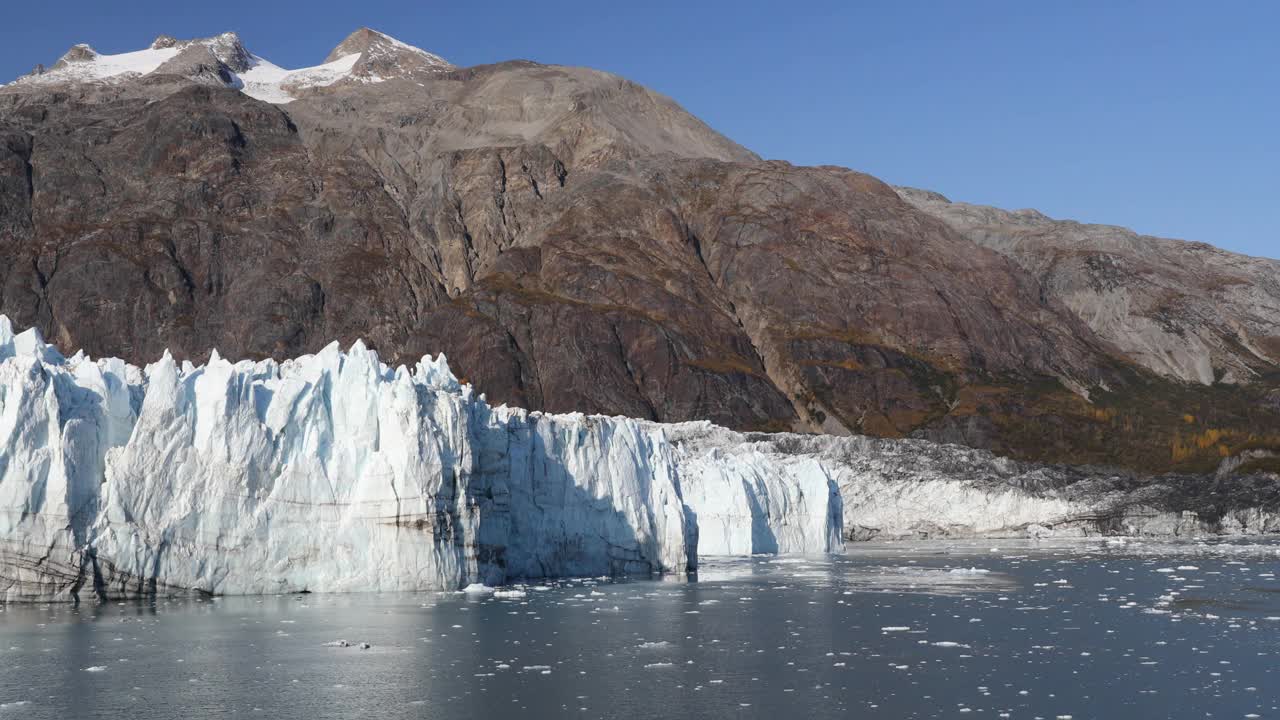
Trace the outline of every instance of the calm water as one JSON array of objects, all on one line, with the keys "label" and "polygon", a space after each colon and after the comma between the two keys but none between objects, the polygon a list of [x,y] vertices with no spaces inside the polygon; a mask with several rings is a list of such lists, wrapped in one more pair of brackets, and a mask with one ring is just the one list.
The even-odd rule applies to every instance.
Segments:
[{"label": "calm water", "polygon": [[[1265,543],[1165,544],[1041,544],[988,541],[969,545],[920,544],[860,545],[835,558],[756,558],[707,562],[697,581],[576,582],[525,588],[526,597],[471,597],[458,594],[300,596],[118,604],[75,607],[53,605],[0,607],[0,718],[345,717],[408,718],[578,717],[817,718],[1033,717],[1049,718],[1280,717],[1280,546]],[[371,648],[325,646],[338,639],[371,643]]]}]

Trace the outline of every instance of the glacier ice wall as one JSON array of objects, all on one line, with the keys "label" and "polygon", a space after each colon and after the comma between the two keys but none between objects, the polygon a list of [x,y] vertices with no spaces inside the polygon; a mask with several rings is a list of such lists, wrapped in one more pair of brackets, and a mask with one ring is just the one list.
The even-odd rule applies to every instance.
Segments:
[{"label": "glacier ice wall", "polygon": [[1280,482],[1256,481],[1248,498],[1233,479],[1144,481],[1020,463],[977,450],[922,441],[734,432],[703,422],[664,424],[630,419],[493,408],[454,377],[443,356],[392,370],[359,341],[344,353],[336,344],[293,361],[230,362],[214,354],[205,366],[178,363],[168,354],[142,370],[115,359],[66,358],[31,330],[17,334],[0,315],[0,598],[13,600],[129,597],[144,594],[447,589],[544,577],[687,571],[696,567],[698,555],[838,552],[846,540],[907,537],[1280,532],[1280,517],[1266,498],[1280,495]]},{"label": "glacier ice wall", "polygon": [[[831,506],[840,517],[844,538],[856,539],[1033,534],[1096,514],[1096,503],[1051,492],[1031,492],[1021,464],[979,450],[920,441],[791,434],[742,434],[701,421],[667,425],[667,437],[678,447],[687,500],[693,507],[710,506],[708,517],[698,516],[702,536],[718,531],[721,518],[733,518],[732,511],[716,510],[728,506],[723,502],[702,502],[688,476],[717,477],[727,475],[747,476],[770,489],[751,492],[752,498],[773,498],[821,479],[835,488]],[[775,551],[768,541],[750,540],[741,530],[725,532],[723,543],[735,553],[750,544],[765,552]],[[785,538],[787,526],[776,522],[759,532]],[[819,513],[809,507],[797,516],[811,521]],[[720,481],[710,484],[720,492],[727,483]],[[792,551],[784,540],[777,550]],[[807,493],[804,502],[813,503],[813,492]],[[706,552],[704,539],[699,550]]]},{"label": "glacier ice wall", "polygon": [[[61,356],[32,330],[16,335],[0,317],[0,593],[10,599],[123,597],[155,592],[263,593],[301,591],[454,589],[474,582],[497,584],[514,578],[685,571],[697,565],[697,516],[685,502],[676,457],[662,425],[629,419],[545,414],[489,405],[453,377],[443,356],[391,370],[360,342],[344,353],[334,343],[317,354],[288,361],[230,362],[214,354],[205,366],[177,363],[169,354],[142,370],[119,361]],[[797,516],[811,510],[802,497],[772,481],[757,485],[768,511],[755,522],[778,525],[781,551],[827,551],[840,545],[840,516],[823,503],[818,525]],[[727,494],[706,477],[697,479],[702,497]],[[833,487],[810,483],[828,504]],[[726,552],[757,552],[763,548],[716,547]]]},{"label": "glacier ice wall", "polygon": [[[771,550],[770,537],[784,538],[789,524],[800,518],[812,521],[821,511],[811,506],[789,518],[770,517],[766,527],[749,533],[744,513],[724,498],[703,499],[696,478],[720,476],[754,478],[768,488],[751,491],[750,507],[789,489],[803,487],[806,478],[826,477],[836,486],[845,540],[959,537],[1019,537],[1116,535],[1193,537],[1211,534],[1264,534],[1280,532],[1280,478],[1269,476],[1242,478],[1229,475],[1142,477],[1116,470],[1039,465],[1003,458],[986,451],[919,440],[734,432],[703,421],[664,425],[666,438],[675,445],[687,501],[693,509],[708,508],[697,517],[702,536],[699,551],[718,546],[731,552]],[[712,483],[714,493],[732,492],[733,483]],[[784,478],[777,491],[766,484]],[[812,503],[814,492],[806,492],[805,503]],[[819,546],[810,538],[808,548]]]},{"label": "glacier ice wall", "polygon": [[679,464],[684,499],[698,527],[698,551],[707,555],[743,555],[767,553],[798,553],[835,552],[841,549],[843,528],[842,498],[828,468],[810,457],[771,456],[730,442],[683,457]]}]

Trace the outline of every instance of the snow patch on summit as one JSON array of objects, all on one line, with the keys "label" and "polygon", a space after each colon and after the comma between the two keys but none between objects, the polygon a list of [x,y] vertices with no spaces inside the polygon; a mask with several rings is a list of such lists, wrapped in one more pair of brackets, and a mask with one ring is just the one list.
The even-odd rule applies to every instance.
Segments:
[{"label": "snow patch on summit", "polygon": [[416,77],[422,74],[448,70],[455,67],[443,58],[379,32],[362,28],[343,41],[323,64],[296,69],[286,69],[246,50],[235,33],[225,33],[209,38],[181,41],[162,35],[147,49],[111,55],[99,54],[86,44],[76,45],[51,68],[37,67],[35,71],[14,81],[14,86],[92,83],[120,83],[157,72],[186,74],[165,65],[191,48],[206,47],[224,68],[223,81],[226,86],[237,89],[254,98],[275,104],[291,103],[308,89],[327,87],[343,82],[359,84],[380,83],[391,79]]},{"label": "snow patch on summit", "polygon": [[103,81],[149,74],[179,54],[180,50],[175,47],[156,49],[150,48],[142,50],[111,55],[98,54],[87,45],[78,45],[69,52],[50,70],[31,74],[18,79],[13,84],[51,84],[63,82],[84,82]]},{"label": "snow patch on summit", "polygon": [[242,83],[241,91],[250,96],[274,104],[284,104],[297,99],[290,90],[329,86],[349,76],[356,62],[360,59],[360,55],[351,55],[323,65],[295,70],[287,70],[257,56],[253,56],[253,66],[248,70],[237,75]]}]

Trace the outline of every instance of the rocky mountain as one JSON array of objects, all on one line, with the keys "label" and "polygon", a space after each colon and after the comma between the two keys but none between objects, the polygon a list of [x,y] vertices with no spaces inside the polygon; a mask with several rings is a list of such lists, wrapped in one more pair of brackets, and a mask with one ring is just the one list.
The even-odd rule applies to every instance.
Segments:
[{"label": "rocky mountain", "polygon": [[391,77],[408,78],[439,71],[453,69],[452,65],[442,58],[373,30],[360,28],[341,43],[325,58],[325,63],[333,63],[353,56],[358,58],[351,70],[351,77],[364,79],[368,81]]},{"label": "rocky mountain", "polygon": [[[1199,254],[1135,237],[1123,253],[1061,231],[975,230],[937,207],[948,204],[847,169],[766,161],[717,133],[667,98],[606,72],[517,61],[463,69],[371,30],[359,30],[314,68],[286,71],[249,52],[233,35],[183,42],[163,37],[147,50],[112,57],[76,49],[55,66],[0,89],[0,248],[11,261],[0,270],[0,308],[21,324],[38,326],[62,347],[145,362],[169,347],[179,357],[202,361],[211,346],[235,358],[287,357],[363,336],[393,363],[444,350],[456,370],[494,401],[542,410],[600,412],[663,421],[708,420],[740,430],[782,430],[951,440],[1028,459],[1121,465],[1142,470],[1209,470],[1229,456],[1280,446],[1280,397],[1274,341],[1280,334],[1275,267],[1218,251],[1210,272]],[[1207,348],[1159,360],[1179,331],[1197,337]],[[1129,263],[1125,271],[1095,270],[1105,256]],[[1191,289],[1232,281],[1219,297]]]},{"label": "rocky mountain", "polygon": [[1239,255],[1205,244],[1143,236],[1121,227],[1053,220],[1034,210],[1011,211],[950,201],[940,194],[909,188],[896,188],[905,200],[954,227],[970,240],[1008,256],[1033,275],[1097,333],[1141,366],[1172,378],[1205,384],[1252,382],[1280,365],[1280,261]]}]

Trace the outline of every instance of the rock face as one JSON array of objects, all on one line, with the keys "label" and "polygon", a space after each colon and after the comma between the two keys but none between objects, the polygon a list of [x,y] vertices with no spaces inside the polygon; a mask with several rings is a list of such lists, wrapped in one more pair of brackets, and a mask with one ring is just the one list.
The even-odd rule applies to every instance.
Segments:
[{"label": "rock face", "polygon": [[1137,363],[1162,375],[1200,384],[1253,382],[1266,373],[1274,373],[1280,361],[1280,261],[1242,256],[1204,244],[1142,236],[1126,228],[1053,220],[1033,210],[1013,211],[953,202],[938,194],[909,188],[897,188],[904,199],[955,228],[970,240],[1008,256],[1036,277],[1099,335]]},{"label": "rock face", "polygon": [[387,35],[368,28],[361,28],[350,35],[332,51],[324,63],[333,63],[352,56],[358,56],[358,61],[353,65],[350,75],[353,79],[368,81],[384,78],[412,79],[436,72],[455,69],[453,65],[439,56],[401,42]]},{"label": "rock face", "polygon": [[[1125,333],[1081,310],[1082,297],[998,247],[986,247],[874,178],[844,169],[762,161],[658,94],[605,72],[518,62],[462,69],[374,31],[360,30],[315,68],[286,71],[226,40],[158,40],[142,57],[86,55],[67,64],[98,69],[69,75],[56,69],[0,89],[0,252],[12,260],[0,269],[0,309],[68,347],[145,362],[170,347],[177,358],[202,361],[213,346],[234,357],[283,359],[363,337],[393,364],[443,349],[461,375],[496,401],[552,412],[608,413],[665,422],[708,420],[738,429],[908,436],[959,442],[1029,459],[1120,464],[1145,470],[1206,469],[1253,446],[1280,447],[1280,409],[1261,400],[1276,387],[1263,355],[1234,373],[1242,385],[1193,388],[1140,366],[1115,336]],[[1252,347],[1265,351],[1274,333],[1262,312],[1239,322]],[[1269,284],[1230,289],[1265,306]]]}]

